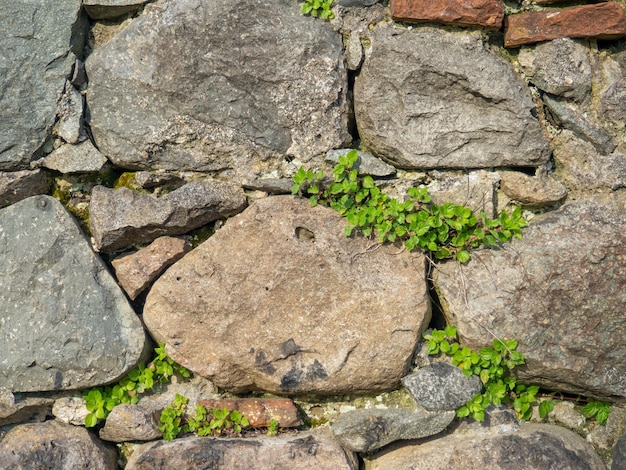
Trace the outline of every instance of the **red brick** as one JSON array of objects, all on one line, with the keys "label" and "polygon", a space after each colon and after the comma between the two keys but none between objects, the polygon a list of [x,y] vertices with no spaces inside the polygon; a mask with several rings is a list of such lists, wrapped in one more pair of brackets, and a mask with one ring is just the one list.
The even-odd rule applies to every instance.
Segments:
[{"label": "red brick", "polygon": [[502,26],[504,15],[504,4],[502,0],[391,0],[391,14],[394,20],[409,22],[430,22],[470,26],[479,26],[492,29],[498,29]]},{"label": "red brick", "polygon": [[615,39],[626,36],[626,16],[622,7],[616,2],[601,3],[565,8],[557,10],[546,10],[539,12],[529,12],[508,16],[505,22],[505,47],[512,47],[564,37],[577,38]]},{"label": "red brick", "polygon": [[267,427],[272,419],[277,420],[280,427],[296,427],[301,425],[301,422],[297,415],[297,410],[291,399],[275,398],[262,399],[250,398],[239,398],[237,399],[228,399],[202,400],[198,402],[208,410],[213,409],[221,409],[225,408],[231,411],[238,410],[249,422],[251,427]]}]

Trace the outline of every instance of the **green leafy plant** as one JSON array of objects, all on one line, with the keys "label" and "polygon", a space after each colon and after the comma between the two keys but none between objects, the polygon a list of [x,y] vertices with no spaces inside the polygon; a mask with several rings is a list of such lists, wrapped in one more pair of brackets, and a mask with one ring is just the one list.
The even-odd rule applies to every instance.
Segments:
[{"label": "green leafy plant", "polygon": [[274,436],[278,434],[279,428],[279,421],[275,419],[271,419],[268,426],[267,431],[267,435],[270,436]]},{"label": "green leafy plant", "polygon": [[210,435],[217,436],[228,433],[233,434],[240,434],[244,428],[249,427],[249,421],[237,410],[229,411],[227,408],[207,410],[203,405],[198,404],[195,409],[195,414],[185,419],[185,413],[188,400],[187,398],[177,394],[171,406],[164,409],[161,414],[159,428],[163,433],[163,440],[172,440],[177,437],[180,433],[195,433],[199,436],[206,436]]},{"label": "green leafy plant", "polygon": [[334,14],[331,8],[333,0],[306,0],[301,7],[301,12],[306,15],[310,15],[314,17],[319,17],[323,19],[334,19]]},{"label": "green leafy plant", "polygon": [[401,242],[407,250],[420,249],[426,251],[436,260],[454,258],[463,263],[470,260],[470,250],[485,246],[494,246],[522,236],[521,229],[527,225],[522,216],[521,207],[516,207],[510,214],[504,210],[497,219],[490,219],[482,212],[480,220],[472,213],[471,209],[448,202],[441,205],[433,204],[426,188],[409,187],[404,202],[390,197],[377,187],[373,178],[368,175],[361,177],[354,167],[359,157],[355,149],[342,157],[334,168],[332,182],[326,180],[323,172],[308,170],[300,167],[293,178],[292,194],[309,197],[312,206],[319,204],[331,207],[345,217],[348,223],[345,232],[348,237],[358,232],[367,237],[375,237],[381,242]]},{"label": "green leafy plant", "polygon": [[583,413],[591,418],[595,417],[598,423],[602,425],[606,424],[611,408],[611,404],[606,402],[598,401],[590,401],[583,409]]},{"label": "green leafy plant", "polygon": [[[511,404],[520,419],[529,420],[532,413],[532,405],[537,402],[536,396],[539,391],[539,386],[527,386],[519,383],[510,373],[513,368],[524,363],[524,356],[517,351],[518,341],[494,339],[492,346],[483,348],[476,352],[467,347],[461,347],[457,340],[457,332],[455,326],[449,325],[443,330],[434,330],[429,334],[424,334],[429,354],[434,355],[443,353],[451,357],[452,364],[461,368],[466,376],[477,375],[483,384],[483,392],[474,396],[470,401],[458,409],[456,415],[461,418],[470,416],[478,421],[484,421],[484,409],[492,404],[498,406],[502,404]],[[548,413],[550,405],[543,405],[543,411]]]},{"label": "green leafy plant", "polygon": [[141,363],[131,371],[115,385],[94,388],[83,391],[83,396],[89,413],[85,419],[85,427],[97,426],[98,422],[106,418],[113,408],[120,404],[133,404],[137,403],[139,395],[153,389],[156,383],[163,384],[169,382],[174,373],[184,378],[189,378],[192,373],[175,362],[166,355],[164,343],[160,343],[154,350],[155,357],[147,364]]}]

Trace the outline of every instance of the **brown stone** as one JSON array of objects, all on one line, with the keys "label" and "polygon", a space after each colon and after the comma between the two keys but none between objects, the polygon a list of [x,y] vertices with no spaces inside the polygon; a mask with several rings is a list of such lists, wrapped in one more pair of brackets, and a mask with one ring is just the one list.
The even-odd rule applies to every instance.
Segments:
[{"label": "brown stone", "polygon": [[225,399],[203,400],[198,402],[208,410],[215,409],[222,409],[226,408],[230,411],[238,411],[248,420],[251,427],[267,427],[272,419],[278,421],[280,428],[301,426],[301,422],[297,415],[297,410],[292,400],[283,398],[267,398],[263,399],[251,398],[242,398],[240,399]]},{"label": "brown stone", "polygon": [[433,22],[438,23],[486,27],[492,29],[498,29],[502,26],[504,15],[504,3],[500,0],[443,0],[427,1],[405,0],[391,0],[391,15],[396,20],[411,22]]},{"label": "brown stone", "polygon": [[502,191],[510,198],[519,203],[525,208],[536,209],[548,206],[561,201],[567,196],[567,190],[561,183],[549,176],[544,172],[538,172],[534,177],[521,172],[509,171],[500,171],[500,182]]},{"label": "brown stone", "polygon": [[160,237],[148,246],[136,252],[118,257],[112,261],[118,281],[132,301],[144,290],[169,266],[178,260],[191,249],[190,244],[183,239],[172,237]]},{"label": "brown stone", "polygon": [[575,38],[614,39],[620,38],[626,35],[626,16],[622,7],[615,1],[595,4],[578,6],[554,10],[546,10],[539,12],[529,12],[508,16],[505,22],[505,47],[514,47],[526,44],[566,37]]}]

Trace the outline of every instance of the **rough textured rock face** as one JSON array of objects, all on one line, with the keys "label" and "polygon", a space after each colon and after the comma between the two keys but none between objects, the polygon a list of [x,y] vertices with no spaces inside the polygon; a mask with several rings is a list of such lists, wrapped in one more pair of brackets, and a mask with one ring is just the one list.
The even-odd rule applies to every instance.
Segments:
[{"label": "rough textured rock face", "polygon": [[10,205],[28,197],[41,194],[46,194],[49,190],[51,186],[51,180],[50,176],[39,169],[34,170],[26,170],[11,172],[0,172],[0,208]]},{"label": "rough textured rock face", "polygon": [[279,163],[286,154],[306,159],[340,145],[349,138],[347,131],[347,80],[343,62],[341,38],[326,23],[304,16],[287,0],[217,0],[184,0],[175,2],[158,2],[150,6],[143,15],[90,57],[86,64],[90,80],[88,101],[91,111],[91,129],[100,150],[117,165],[126,168],[155,168],[208,171],[232,169],[238,174],[252,175]]},{"label": "rough textured rock face", "polygon": [[261,390],[277,393],[311,393],[328,394],[393,389],[405,373],[420,332],[430,320],[430,308],[426,296],[423,256],[388,246],[378,247],[366,238],[345,238],[343,218],[331,209],[319,206],[311,209],[308,200],[285,195],[260,200],[232,219],[212,237],[171,267],[154,285],[147,297],[143,318],[150,332],[160,341],[166,342],[168,353],[177,361],[229,391]]},{"label": "rough textured rock face", "polygon": [[564,468],[594,470],[604,470],[606,467],[587,442],[571,431],[551,425],[531,424],[523,424],[517,432],[504,432],[500,430],[489,431],[479,430],[452,434],[435,440],[414,445],[395,446],[387,449],[366,462],[365,466],[366,470],[407,470],[417,468],[444,468],[452,470],[483,470],[487,468],[495,470],[539,470],[555,468]]},{"label": "rough textured rock face", "polygon": [[305,432],[295,436],[281,437],[266,437],[239,439],[220,439],[192,438],[178,439],[169,443],[164,441],[145,444],[135,451],[127,465],[125,470],[151,470],[159,468],[178,468],[182,469],[209,468],[221,468],[228,469],[245,468],[255,470],[274,468],[292,468],[316,470],[357,470],[359,466],[355,455],[342,449],[328,433],[318,433]]},{"label": "rough textured rock face", "polygon": [[63,90],[75,56],[83,51],[80,34],[73,33],[82,27],[78,18],[82,0],[59,0],[52,6],[43,9],[35,2],[21,0],[14,2],[1,2],[0,7],[0,27],[3,33],[0,39],[0,49],[2,56],[0,63],[0,107],[2,114],[0,121],[0,170],[26,169],[34,154],[44,143],[50,133],[55,122],[58,96]]},{"label": "rough textured rock face", "polygon": [[592,203],[578,203],[566,206],[561,210],[538,217],[524,232],[524,238],[501,250],[482,250],[468,265],[460,267],[452,262],[442,265],[435,271],[435,284],[441,296],[447,320],[456,325],[463,342],[472,348],[484,347],[491,340],[484,333],[485,327],[498,337],[520,339],[519,350],[525,355],[527,366],[518,373],[527,383],[539,383],[553,389],[606,398],[626,397],[626,351],[623,339],[626,332],[626,317],[613,314],[623,309],[626,286],[626,258],[624,254],[626,219],[610,207]]},{"label": "rough textured rock face", "polygon": [[87,468],[95,470],[117,470],[117,455],[114,449],[97,440],[86,428],[63,424],[53,421],[48,421],[43,423],[29,424],[23,424],[12,428],[0,442],[0,458],[2,468],[20,470],[44,469],[67,470],[73,470],[81,468]]},{"label": "rough textured rock face", "polygon": [[156,198],[124,188],[115,190],[99,186],[94,187],[91,195],[90,208],[90,220],[96,248],[101,251],[112,251],[138,243],[150,242],[162,235],[176,235],[185,233],[215,220],[233,215],[243,210],[246,204],[246,198],[240,187],[220,181],[198,181],[186,184],[180,188],[160,198]]},{"label": "rough textured rock face", "polygon": [[538,166],[546,162],[549,154],[547,142],[533,113],[534,106],[528,91],[509,65],[486,50],[478,37],[467,34],[450,33],[430,28],[421,28],[410,31],[390,28],[376,28],[372,36],[372,44],[360,74],[355,81],[355,113],[360,136],[369,148],[380,157],[402,168],[474,168],[508,166]]},{"label": "rough textured rock face", "polygon": [[398,21],[419,22],[429,22],[473,26],[481,26],[493,29],[499,29],[502,25],[504,17],[504,3],[500,0],[443,0],[424,2],[417,2],[409,0],[392,0],[390,4],[392,17]]},{"label": "rough textured rock face", "polygon": [[34,196],[0,211],[0,294],[0,350],[12,352],[0,362],[0,382],[13,391],[39,391],[89,387],[115,380],[136,365],[144,349],[145,335],[140,321],[102,262],[93,252],[84,236],[69,214],[58,201],[48,196]]}]

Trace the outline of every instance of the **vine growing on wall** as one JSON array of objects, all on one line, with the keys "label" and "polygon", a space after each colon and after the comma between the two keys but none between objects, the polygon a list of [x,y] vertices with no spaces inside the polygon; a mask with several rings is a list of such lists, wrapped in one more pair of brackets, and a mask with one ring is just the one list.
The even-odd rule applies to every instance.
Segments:
[{"label": "vine growing on wall", "polygon": [[495,246],[522,236],[521,229],[527,225],[519,205],[510,214],[503,210],[497,219],[490,219],[483,211],[478,219],[469,208],[448,202],[441,205],[433,203],[426,187],[410,187],[404,201],[393,198],[382,192],[370,175],[360,176],[354,167],[358,159],[358,151],[352,150],[338,159],[339,163],[334,167],[332,181],[327,181],[323,172],[308,170],[300,167],[293,178],[292,194],[308,197],[313,206],[319,204],[331,207],[344,216],[348,223],[345,229],[346,236],[358,234],[377,239],[381,242],[402,243],[407,250],[421,249],[437,260],[452,259],[465,263],[471,259],[470,251],[482,247]]}]

